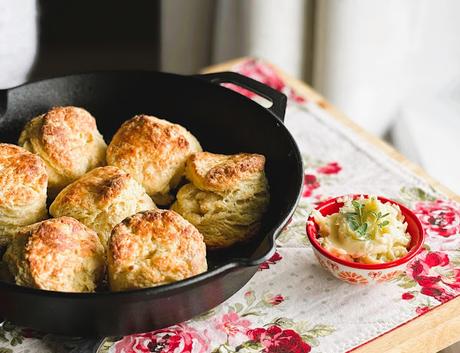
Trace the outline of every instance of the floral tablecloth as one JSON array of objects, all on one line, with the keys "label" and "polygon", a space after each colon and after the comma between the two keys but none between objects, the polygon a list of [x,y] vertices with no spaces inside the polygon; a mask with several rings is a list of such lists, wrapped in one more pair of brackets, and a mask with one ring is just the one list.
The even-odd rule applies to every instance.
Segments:
[{"label": "floral tablecloth", "polygon": [[[260,266],[260,270],[248,284],[226,302],[208,313],[187,322],[148,333],[116,338],[109,338],[104,341],[57,337],[36,332],[4,323],[0,331],[0,353],[19,352],[89,352],[97,350],[102,353],[154,352],[173,353],[238,352],[295,353],[316,352],[331,353],[346,352],[456,297],[460,292],[460,205],[448,199],[380,151],[334,120],[322,108],[302,97],[284,83],[268,65],[256,60],[249,60],[237,66],[235,70],[266,83],[288,95],[289,101],[286,117],[286,124],[297,140],[304,157],[305,169],[303,196],[291,222],[277,240],[278,250],[270,260]],[[407,266],[407,270],[389,282],[371,286],[353,285],[336,279],[320,267],[305,236],[305,222],[311,209],[320,202],[330,197],[350,193],[366,193],[383,195],[406,204],[418,215],[426,230],[427,238],[425,250]],[[239,88],[229,87],[253,98],[251,93]],[[359,278],[349,276],[348,282],[364,282]]]}]

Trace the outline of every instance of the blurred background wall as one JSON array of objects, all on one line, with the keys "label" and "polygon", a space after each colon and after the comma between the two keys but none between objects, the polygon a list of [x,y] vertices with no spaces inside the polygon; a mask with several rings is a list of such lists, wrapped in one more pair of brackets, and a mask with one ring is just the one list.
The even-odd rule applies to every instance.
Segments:
[{"label": "blurred background wall", "polygon": [[[286,1],[268,0],[244,0],[224,1],[201,0],[191,1],[170,0],[163,3],[162,18],[161,56],[163,69],[183,73],[194,72],[206,65],[245,55],[265,58],[292,74],[305,80],[353,119],[368,130],[388,140],[409,158],[423,166],[432,175],[460,193],[460,141],[460,3],[456,0],[385,0],[290,0]],[[179,33],[182,46],[173,40]]]},{"label": "blurred background wall", "polygon": [[0,0],[0,88],[12,86],[27,80],[69,72],[103,69],[158,69],[186,74],[196,72],[204,66],[241,56],[254,56],[269,60],[289,73],[306,81],[366,129],[388,140],[407,156],[424,167],[433,176],[460,193],[460,141],[460,2],[456,0],[184,0],[89,1],[25,0],[18,1]]}]

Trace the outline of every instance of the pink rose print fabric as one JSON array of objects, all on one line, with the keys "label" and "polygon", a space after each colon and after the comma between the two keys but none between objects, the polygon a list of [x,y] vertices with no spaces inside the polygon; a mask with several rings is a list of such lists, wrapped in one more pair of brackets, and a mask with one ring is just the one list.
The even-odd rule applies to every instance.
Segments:
[{"label": "pink rose print fabric", "polygon": [[[446,253],[436,252],[429,252],[424,254],[411,263],[407,273],[421,288],[420,293],[427,296],[431,296],[442,303],[452,299],[460,293],[460,268],[458,268],[450,261],[449,257]],[[405,293],[406,297],[402,299],[413,299],[409,297],[414,295],[410,293]]]},{"label": "pink rose print fabric", "polygon": [[424,226],[428,236],[436,236],[449,237],[460,234],[460,207],[457,203],[443,200],[437,200],[435,201],[426,201],[418,202],[415,206],[414,212],[415,212]]},{"label": "pink rose print fabric", "polygon": [[335,174],[339,173],[342,169],[338,162],[331,162],[323,166],[317,168],[317,172],[321,174],[325,174],[329,175],[331,174]]},{"label": "pink rose print fabric", "polygon": [[313,195],[314,190],[319,188],[320,184],[316,176],[311,174],[305,174],[304,177],[304,185],[302,197],[309,197]]},{"label": "pink rose print fabric", "polygon": [[125,337],[114,345],[114,353],[147,353],[151,352],[172,353],[205,353],[209,351],[208,340],[205,336],[199,333],[194,329],[184,324],[183,324],[143,334],[133,335]]},{"label": "pink rose print fabric", "polygon": [[[396,281],[400,287],[407,289],[401,296],[401,300],[411,303],[419,303],[414,309],[417,315],[422,315],[440,303],[444,303],[457,297],[460,293],[460,216],[460,207],[456,202],[439,199],[434,199],[418,189],[414,189],[408,193],[404,189],[402,194],[406,197],[407,203],[411,207],[422,223],[427,238],[425,245],[428,249],[419,254],[407,267],[407,271],[398,277]],[[416,195],[415,199],[409,195]]]},{"label": "pink rose print fabric", "polygon": [[282,260],[282,256],[278,253],[280,252],[275,252],[275,254],[268,260],[262,263],[259,267],[259,271],[267,269],[269,269],[271,264],[272,266]]},{"label": "pink rose print fabric", "polygon": [[284,301],[284,297],[280,294],[273,296],[271,296],[265,299],[267,302],[269,304],[273,306],[279,305],[280,304]]},{"label": "pink rose print fabric", "polygon": [[274,325],[267,328],[258,328],[248,331],[247,335],[255,345],[260,345],[262,349],[262,352],[271,353],[307,353],[311,351],[311,346],[304,342],[301,337],[296,331],[289,329],[284,330],[277,326]]},{"label": "pink rose print fabric", "polygon": [[229,312],[231,313],[224,314],[221,319],[216,321],[215,328],[226,334],[227,336],[232,337],[240,333],[245,333],[250,325],[251,323],[250,321],[242,318],[235,312]]},{"label": "pink rose print fabric", "polygon": [[322,182],[329,182],[329,180],[342,171],[341,165],[337,162],[331,162],[324,164],[319,161],[308,161],[307,168],[304,175],[303,191],[302,196],[306,198],[314,196],[315,201],[319,201],[323,199],[323,196],[315,193],[320,187]]}]

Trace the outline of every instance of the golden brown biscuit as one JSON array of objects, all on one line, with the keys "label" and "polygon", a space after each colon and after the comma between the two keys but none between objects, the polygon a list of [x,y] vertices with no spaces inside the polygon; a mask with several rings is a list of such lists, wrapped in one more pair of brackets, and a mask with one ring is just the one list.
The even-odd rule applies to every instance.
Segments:
[{"label": "golden brown biscuit", "polygon": [[66,107],[55,107],[48,112],[33,119],[27,123],[19,138],[19,144],[28,150],[39,155],[45,163],[49,177],[49,194],[53,197],[64,187],[77,179],[91,169],[105,164],[106,145],[97,128],[95,118],[88,112],[81,108],[70,106]]},{"label": "golden brown biscuit", "polygon": [[109,242],[108,261],[108,269],[109,281],[111,289],[116,291],[156,286],[184,279],[198,274],[207,270],[206,249],[202,236],[195,227],[173,211],[165,210],[153,210],[136,214],[126,219],[114,228]]},{"label": "golden brown biscuit", "polygon": [[156,204],[163,205],[169,204],[172,200],[169,191],[178,185],[184,173],[185,163],[187,159],[192,153],[201,151],[201,146],[195,137],[183,127],[152,116],[138,115],[123,124],[112,139],[107,151],[107,162],[128,172],[140,183],[144,186],[148,194],[152,197]]},{"label": "golden brown biscuit", "polygon": [[46,194],[48,179],[46,168],[42,160],[37,156],[18,146],[7,144],[0,144],[0,245],[4,245],[8,243],[16,232],[22,227],[45,219],[47,215],[46,202],[47,194]]},{"label": "golden brown biscuit", "polygon": [[50,207],[50,214],[55,217],[64,216],[71,216],[97,232],[103,245],[107,247],[107,242],[113,227],[125,218],[138,212],[152,209],[156,207],[151,199],[146,193],[142,186],[127,173],[120,169],[112,166],[107,166],[94,169],[76,181],[69,185],[60,192]]},{"label": "golden brown biscuit", "polygon": [[215,154],[207,152],[196,153],[190,156],[186,163],[186,176],[195,186],[201,190],[222,193],[236,189],[241,188],[241,183],[246,184],[252,180],[257,183],[264,170],[265,158],[263,155],[245,153],[230,155]]},{"label": "golden brown biscuit", "polygon": [[14,278],[16,284],[41,289],[68,292],[90,292],[94,290],[103,278],[105,267],[104,249],[95,232],[71,217],[62,217],[48,220],[25,227],[19,231],[5,253],[3,259],[7,264],[10,272]]},{"label": "golden brown biscuit", "polygon": [[269,200],[268,184],[264,171],[265,158],[257,154],[240,154],[228,156],[202,152],[196,154],[189,158],[186,169],[186,176],[192,183],[186,184],[179,190],[176,201],[171,208],[193,224],[203,234],[206,245],[210,248],[223,248],[248,240],[255,235],[260,227],[261,218],[268,206]]}]

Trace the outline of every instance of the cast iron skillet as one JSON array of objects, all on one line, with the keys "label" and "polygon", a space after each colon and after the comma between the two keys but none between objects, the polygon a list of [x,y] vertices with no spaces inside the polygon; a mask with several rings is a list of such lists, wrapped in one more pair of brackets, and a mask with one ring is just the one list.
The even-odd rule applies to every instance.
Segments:
[{"label": "cast iron skillet", "polygon": [[[301,156],[294,139],[283,124],[286,100],[284,95],[258,82],[235,73],[227,72],[197,76],[185,76],[156,72],[104,72],[73,75],[43,80],[0,92],[0,142],[16,143],[21,130],[27,121],[55,106],[71,105],[84,107],[96,117],[99,129],[108,143],[122,122],[139,113],[151,114],[185,126],[198,138],[204,150],[221,153],[254,152],[264,154],[267,160],[266,171],[270,186],[271,202],[260,231],[253,241],[226,251],[208,252],[209,269],[206,273],[168,285],[124,292],[66,293],[38,290],[0,282],[0,315],[14,323],[46,332],[74,336],[96,336],[123,335],[156,329],[187,320],[220,304],[241,288],[256,272],[259,264],[271,257],[275,250],[274,241],[294,211],[302,186],[303,172]],[[220,83],[232,83],[251,90],[271,101],[273,105],[267,109],[241,95],[221,86]]]}]

